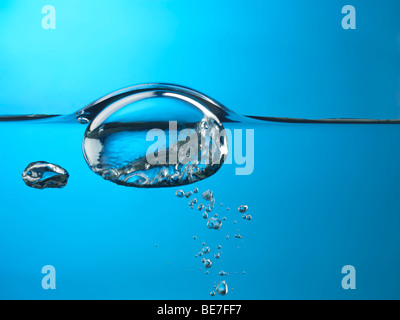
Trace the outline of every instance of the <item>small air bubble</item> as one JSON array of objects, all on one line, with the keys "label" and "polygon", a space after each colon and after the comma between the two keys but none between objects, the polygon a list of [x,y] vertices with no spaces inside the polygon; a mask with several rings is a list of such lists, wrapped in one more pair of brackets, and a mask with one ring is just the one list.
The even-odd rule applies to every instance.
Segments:
[{"label": "small air bubble", "polygon": [[177,190],[175,193],[176,196],[180,198],[182,198],[184,195],[185,194],[183,190]]},{"label": "small air bubble", "polygon": [[202,250],[202,251],[204,254],[208,254],[210,250],[210,248],[208,247],[204,247]]},{"label": "small air bubble", "polygon": [[38,189],[53,188],[63,188],[66,186],[69,176],[68,171],[57,165],[42,161],[38,161],[29,164],[22,174],[22,178],[26,185],[30,187]]},{"label": "small air bubble", "polygon": [[211,267],[212,265],[212,264],[211,260],[207,259],[204,261],[204,265],[206,269],[207,267],[207,269]]},{"label": "small air bubble", "polygon": [[77,118],[77,121],[82,124],[86,124],[89,123],[89,119],[86,118],[82,116],[81,116]]},{"label": "small air bubble", "polygon": [[204,199],[208,201],[212,199],[213,198],[213,194],[211,190],[206,190],[205,193],[204,191],[202,195],[203,199]]},{"label": "small air bubble", "polygon": [[185,197],[188,198],[191,196],[192,196],[193,192],[192,194],[192,191],[188,191],[190,192],[185,193]]},{"label": "small air bubble", "polygon": [[217,285],[216,290],[220,295],[226,295],[228,292],[228,287],[225,281],[222,281]]},{"label": "small air bubble", "polygon": [[210,218],[207,223],[207,227],[210,229],[220,229],[222,225],[222,221],[216,218]]}]

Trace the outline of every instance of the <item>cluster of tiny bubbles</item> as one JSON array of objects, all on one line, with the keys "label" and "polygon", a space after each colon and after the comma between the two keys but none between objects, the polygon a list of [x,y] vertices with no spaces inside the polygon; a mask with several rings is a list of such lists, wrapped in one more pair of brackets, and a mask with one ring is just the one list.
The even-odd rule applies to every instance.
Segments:
[{"label": "cluster of tiny bubbles", "polygon": [[[195,198],[188,203],[192,209],[194,204],[198,204],[197,209],[202,212],[202,217],[207,220],[207,228],[217,230],[221,229],[222,221],[227,221],[226,215],[219,219],[217,213],[213,213],[213,217],[209,217],[210,212],[212,212],[214,208],[215,202],[213,191],[209,189],[201,193],[203,199],[208,203],[205,204],[201,203]],[[228,287],[225,281],[220,281],[218,285],[214,285],[215,290],[210,293],[211,297],[215,295],[215,291],[222,295],[226,295],[228,292]],[[176,191],[176,195],[181,198],[183,197],[190,198],[192,195],[200,192],[198,188],[196,188],[192,191],[185,192],[181,190]],[[252,216],[244,213],[248,210],[248,205],[240,205],[238,208],[239,213],[242,213],[242,218],[245,220],[251,220]],[[210,253],[211,252],[210,247],[206,246],[205,242],[202,242],[203,249],[194,256],[197,257],[201,257]],[[206,269],[205,274],[210,274],[208,270],[213,264],[211,260],[203,257],[201,261],[205,268]],[[222,245],[217,245],[215,249],[220,250],[213,254],[214,258],[218,260],[221,258],[222,252],[220,251]],[[242,239],[238,229],[233,237],[238,239]],[[230,275],[226,272],[222,270],[217,273],[221,276]],[[238,220],[233,220],[233,224],[237,224]],[[226,211],[230,211],[230,207],[226,207]],[[228,239],[230,238],[229,234],[224,238]],[[223,207],[224,205],[221,201],[220,206]],[[233,273],[237,275],[237,272]]]},{"label": "cluster of tiny bubbles", "polygon": [[216,288],[217,293],[218,291],[218,294],[222,295],[226,295],[228,292],[228,287],[225,281],[221,281],[220,284],[219,282]]}]

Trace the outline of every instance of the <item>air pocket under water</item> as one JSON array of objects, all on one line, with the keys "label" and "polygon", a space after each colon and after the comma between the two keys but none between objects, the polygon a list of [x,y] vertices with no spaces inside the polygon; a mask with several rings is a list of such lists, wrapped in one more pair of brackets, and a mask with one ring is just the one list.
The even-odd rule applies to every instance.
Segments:
[{"label": "air pocket under water", "polygon": [[221,166],[228,152],[226,136],[223,126],[217,117],[200,101],[180,93],[156,89],[151,91],[134,93],[113,102],[101,110],[90,123],[85,133],[83,144],[83,152],[86,160],[91,170],[105,179],[121,185],[139,187],[164,187],[184,185],[204,179],[216,173]]}]

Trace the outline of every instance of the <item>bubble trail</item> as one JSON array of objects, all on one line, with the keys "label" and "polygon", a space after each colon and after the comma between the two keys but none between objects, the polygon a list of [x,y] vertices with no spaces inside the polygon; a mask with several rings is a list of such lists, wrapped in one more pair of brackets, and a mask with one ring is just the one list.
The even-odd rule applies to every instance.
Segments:
[{"label": "bubble trail", "polygon": [[38,161],[29,164],[23,172],[22,174],[22,178],[26,185],[30,187],[38,189],[53,188],[63,188],[66,186],[69,176],[68,172],[64,169],[58,165],[42,161]]}]

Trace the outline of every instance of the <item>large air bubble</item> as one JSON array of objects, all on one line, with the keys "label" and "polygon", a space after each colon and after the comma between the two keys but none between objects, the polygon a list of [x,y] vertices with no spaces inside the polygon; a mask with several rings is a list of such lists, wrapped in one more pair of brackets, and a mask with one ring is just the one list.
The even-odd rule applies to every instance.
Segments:
[{"label": "large air bubble", "polygon": [[228,152],[228,144],[223,126],[219,120],[201,101],[189,96],[171,91],[155,89],[151,91],[134,93],[115,101],[103,109],[90,123],[85,133],[83,144],[83,150],[86,161],[93,171],[107,180],[121,185],[137,187],[168,187],[189,184],[206,178],[216,173],[221,166]]}]

